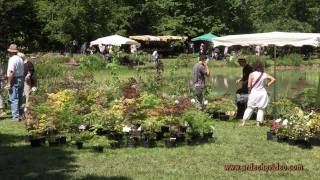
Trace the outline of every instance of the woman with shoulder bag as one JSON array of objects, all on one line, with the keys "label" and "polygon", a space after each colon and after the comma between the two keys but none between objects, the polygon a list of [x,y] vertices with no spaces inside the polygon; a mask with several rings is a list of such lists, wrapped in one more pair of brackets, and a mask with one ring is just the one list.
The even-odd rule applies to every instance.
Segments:
[{"label": "woman with shoulder bag", "polygon": [[[248,84],[248,88],[250,92],[248,99],[247,107],[243,116],[242,122],[240,126],[242,127],[245,125],[245,121],[249,119],[250,119],[254,109],[256,108],[258,109],[257,116],[257,127],[260,127],[260,125],[263,121],[264,117],[265,109],[267,107],[269,100],[266,88],[273,84],[275,82],[275,78],[268,74],[264,72],[264,70],[263,66],[260,62],[256,62],[253,66],[253,72],[249,75]],[[266,79],[268,81],[266,85],[265,84]]]}]

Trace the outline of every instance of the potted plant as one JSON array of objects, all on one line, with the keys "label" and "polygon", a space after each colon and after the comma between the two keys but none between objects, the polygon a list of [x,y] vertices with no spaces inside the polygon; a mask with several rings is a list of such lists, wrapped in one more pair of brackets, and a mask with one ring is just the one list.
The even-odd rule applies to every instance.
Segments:
[{"label": "potted plant", "polygon": [[35,129],[36,130],[30,130],[29,133],[30,134],[29,137],[30,145],[33,147],[38,147],[45,144],[45,139],[46,141],[45,135],[44,137],[43,132]]},{"label": "potted plant", "polygon": [[139,144],[140,135],[141,135],[140,133],[141,129],[139,125],[139,127],[135,125],[133,125],[132,124],[131,129],[127,134],[127,146],[130,148],[134,148],[138,146]]},{"label": "potted plant", "polygon": [[110,144],[110,143],[106,137],[104,136],[94,135],[89,141],[89,145],[92,146],[94,151],[99,152],[103,152],[104,148],[108,147]]},{"label": "potted plant", "polygon": [[161,132],[161,128],[163,124],[163,123],[159,117],[150,117],[146,119],[145,119],[141,126],[142,128],[143,134],[144,147],[153,147],[157,144],[155,142],[157,135],[157,133]]},{"label": "potted plant", "polygon": [[88,131],[82,131],[74,133],[73,133],[71,137],[73,143],[76,145],[77,149],[81,149],[83,148],[83,144],[84,142],[88,142],[89,140],[93,138],[94,134],[92,132]]},{"label": "potted plant", "polygon": [[209,142],[209,141],[213,136],[214,124],[210,117],[207,113],[198,111],[187,111],[182,115],[182,119],[186,122],[188,123],[187,133],[188,137],[188,144],[190,145],[194,145],[199,143],[200,142]]}]

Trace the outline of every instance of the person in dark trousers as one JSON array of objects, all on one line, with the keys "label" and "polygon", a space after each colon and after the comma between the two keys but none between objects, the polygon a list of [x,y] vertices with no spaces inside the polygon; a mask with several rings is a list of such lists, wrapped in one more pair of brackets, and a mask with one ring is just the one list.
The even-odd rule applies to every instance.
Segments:
[{"label": "person in dark trousers", "polygon": [[199,109],[203,109],[203,101],[205,85],[205,76],[207,76],[207,78],[210,74],[208,66],[208,60],[206,55],[200,55],[200,58],[198,63],[194,65],[192,75],[192,83],[195,93],[197,99],[200,105]]},{"label": "person in dark trousers", "polygon": [[24,112],[26,112],[28,107],[29,107],[29,97],[31,93],[32,92],[36,90],[36,86],[35,69],[33,63],[30,61],[29,60],[23,53],[19,52],[18,55],[19,56],[21,57],[24,63],[24,87],[23,94],[24,108]]},{"label": "person in dark trousers", "polygon": [[248,64],[247,63],[245,58],[240,58],[239,57],[238,62],[243,68],[242,73],[242,77],[236,81],[237,84],[241,83],[242,84],[240,89],[237,90],[236,95],[236,102],[237,108],[236,119],[242,119],[244,112],[247,107],[247,99],[249,91],[248,88],[248,79],[251,72],[253,72],[253,71],[252,67]]}]

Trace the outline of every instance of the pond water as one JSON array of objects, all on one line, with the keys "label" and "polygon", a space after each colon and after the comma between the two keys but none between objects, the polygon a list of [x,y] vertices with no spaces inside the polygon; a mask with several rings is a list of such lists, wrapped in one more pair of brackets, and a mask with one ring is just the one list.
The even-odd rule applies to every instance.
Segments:
[{"label": "pond water", "polygon": [[[277,80],[275,84],[276,88],[276,97],[293,97],[297,94],[301,92],[304,88],[311,87],[317,87],[319,79],[319,72],[320,74],[319,68],[303,68],[305,69],[285,70],[276,70],[276,78]],[[215,69],[211,69],[214,75],[210,78],[207,85],[211,85],[217,93],[217,95],[229,95],[227,94],[233,95],[240,86],[241,85],[235,83],[237,79],[241,76],[241,69],[235,68],[231,68],[234,70],[226,69],[224,67],[217,70],[215,75]],[[269,96],[273,98],[274,91],[274,87],[270,86],[268,89]],[[267,73],[273,76],[273,69],[267,69]]]},{"label": "pond water", "polygon": [[[300,68],[292,70],[282,70],[278,69],[276,72],[276,78],[277,80],[275,84],[276,88],[276,97],[293,97],[297,94],[301,92],[304,88],[311,87],[317,87],[319,79],[320,73],[320,68],[308,68],[298,69]],[[238,88],[240,88],[240,84],[236,84],[236,80],[240,78],[243,70],[239,67],[228,67],[224,66],[220,67],[213,67],[209,65],[211,75],[207,81],[206,80],[208,86],[212,86],[217,96],[229,95],[233,96]],[[192,66],[193,65],[177,70],[174,75],[179,81],[185,81],[187,87],[190,81],[191,80]],[[137,71],[133,69],[127,69],[123,68],[118,72],[123,80],[126,80],[130,77],[137,77]],[[100,82],[111,78],[111,74],[107,71],[96,72],[96,80],[100,81]],[[154,76],[155,72],[150,68],[146,68],[142,74],[142,78],[145,79],[150,76]],[[272,86],[268,88],[269,97],[273,97],[274,91],[274,87]],[[171,77],[169,68],[165,68],[164,77]],[[270,68],[265,71],[271,75],[273,75],[273,68]]]}]

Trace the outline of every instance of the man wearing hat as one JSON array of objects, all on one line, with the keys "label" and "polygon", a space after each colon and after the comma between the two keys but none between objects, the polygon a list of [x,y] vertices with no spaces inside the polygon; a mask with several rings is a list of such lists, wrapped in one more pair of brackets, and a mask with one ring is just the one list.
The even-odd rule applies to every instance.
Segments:
[{"label": "man wearing hat", "polygon": [[24,64],[22,58],[17,55],[18,51],[17,46],[16,44],[11,44],[7,50],[10,56],[8,63],[7,74],[8,82],[7,87],[9,91],[9,99],[11,103],[12,117],[13,120],[19,121],[23,112],[21,108],[21,106],[23,102],[23,97],[24,77]]},{"label": "man wearing hat", "polygon": [[[237,94],[236,98],[237,110],[236,118],[238,119],[242,119],[244,111],[245,111],[247,102],[248,93],[248,79],[251,72],[253,72],[253,71],[252,67],[248,64],[247,63],[245,58],[244,57],[240,57],[238,60],[238,62],[243,68],[242,73],[242,77],[235,82],[238,84],[241,82],[242,84],[241,88],[237,90],[236,94]],[[244,98],[245,97],[247,98]]]}]

